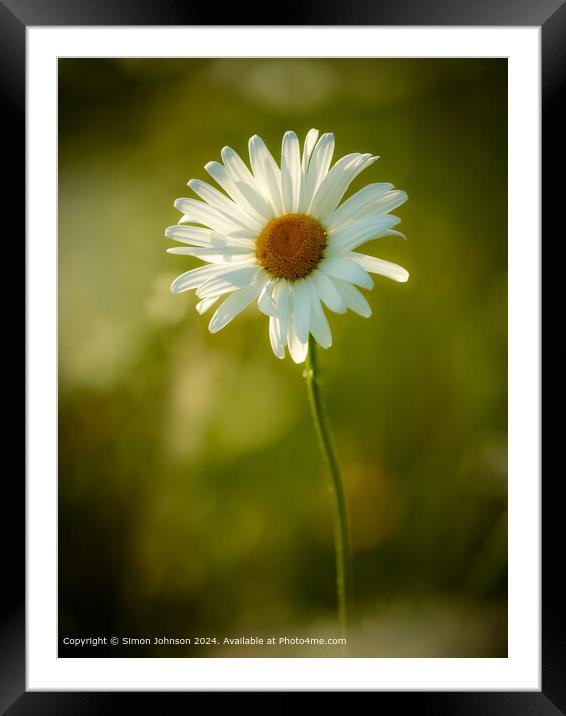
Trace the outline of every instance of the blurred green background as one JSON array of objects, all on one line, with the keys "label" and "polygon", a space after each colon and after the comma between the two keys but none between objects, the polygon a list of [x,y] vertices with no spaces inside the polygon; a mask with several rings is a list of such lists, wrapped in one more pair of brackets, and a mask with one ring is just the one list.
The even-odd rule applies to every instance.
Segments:
[{"label": "blurred green background", "polygon": [[[203,166],[228,143],[247,159],[247,138],[258,132],[278,158],[283,131],[294,128],[302,139],[310,127],[336,133],[336,157],[354,151],[377,153],[382,158],[356,180],[349,193],[372,181],[389,181],[409,192],[409,202],[396,211],[409,241],[386,237],[365,246],[368,252],[404,265],[412,276],[405,286],[377,277],[369,297],[374,317],[330,316],[335,345],[320,355],[323,385],[349,503],[358,611],[350,642],[352,656],[405,657],[506,656],[507,652],[507,173],[507,68],[505,59],[449,59],[200,59],[61,59],[59,73],[59,636],[336,636],[333,537],[325,474],[310,421],[301,367],[273,358],[265,319],[253,306],[215,337],[207,333],[208,318],[196,315],[194,294],[170,295],[170,280],[199,261],[165,253],[164,228],[180,219],[172,201],[192,194],[185,184],[191,177],[207,179]],[[61,656],[334,656],[337,647],[273,649],[228,648],[220,645],[205,647],[128,647],[60,650]]]}]

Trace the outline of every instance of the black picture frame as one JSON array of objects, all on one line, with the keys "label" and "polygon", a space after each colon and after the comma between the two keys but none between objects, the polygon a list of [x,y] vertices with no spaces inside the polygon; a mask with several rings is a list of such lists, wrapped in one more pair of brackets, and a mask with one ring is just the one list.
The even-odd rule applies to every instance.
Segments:
[{"label": "black picture frame", "polygon": [[[566,116],[560,105],[561,90],[566,87],[566,0],[451,0],[450,4],[442,0],[350,0],[346,2],[311,0],[294,8],[293,25],[349,25],[540,26],[542,30],[542,94],[543,228],[548,231],[558,217],[563,191],[563,167],[561,154]],[[10,159],[4,167],[8,180],[4,219],[5,237],[14,246],[22,246],[22,218],[25,214],[25,186],[26,30],[27,26],[110,25],[218,25],[218,10],[200,4],[171,0],[0,0],[0,92],[2,99],[3,152]],[[563,611],[566,598],[560,566],[563,501],[562,476],[557,472],[544,484],[542,523],[543,552],[542,597],[542,690],[538,692],[372,692],[376,708],[407,707],[423,714],[446,714],[496,716],[532,714],[538,716],[566,714],[566,618]],[[25,687],[25,585],[24,476],[10,470],[4,474],[4,516],[9,512],[14,524],[7,524],[4,594],[7,598],[0,622],[0,709],[8,714],[68,714],[115,713],[131,706],[131,699],[143,699],[144,708],[153,709],[158,703],[172,710],[174,701],[183,700],[186,704],[192,693],[129,693],[26,692]],[[222,25],[282,25],[282,17],[254,14],[254,23],[239,4],[222,11]],[[4,330],[18,336],[22,324],[14,317],[5,319],[14,322]]]}]

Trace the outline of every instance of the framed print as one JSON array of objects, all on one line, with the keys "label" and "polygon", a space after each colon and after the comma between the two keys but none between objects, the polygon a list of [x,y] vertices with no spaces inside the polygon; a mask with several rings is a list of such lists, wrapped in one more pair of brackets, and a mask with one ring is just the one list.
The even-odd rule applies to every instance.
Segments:
[{"label": "framed print", "polygon": [[[328,8],[316,19],[306,9],[293,25],[209,25],[188,8],[30,4],[1,6],[8,137],[21,137],[22,152],[13,163],[23,173],[23,118],[25,113],[27,410],[25,576],[5,617],[5,709],[15,714],[47,708],[55,713],[113,711],[124,698],[185,698],[183,691],[372,691],[382,702],[400,698],[427,713],[559,713],[566,705],[561,669],[564,631],[552,553],[559,541],[559,488],[551,482],[541,494],[540,395],[541,217],[556,211],[557,185],[541,181],[542,131],[545,173],[556,162],[561,116],[556,100],[564,81],[565,6],[556,1],[544,7],[449,8],[431,5],[428,18],[406,4],[377,8]],[[22,484],[13,481],[14,504],[22,503]],[[13,575],[23,575],[20,550]]]}]

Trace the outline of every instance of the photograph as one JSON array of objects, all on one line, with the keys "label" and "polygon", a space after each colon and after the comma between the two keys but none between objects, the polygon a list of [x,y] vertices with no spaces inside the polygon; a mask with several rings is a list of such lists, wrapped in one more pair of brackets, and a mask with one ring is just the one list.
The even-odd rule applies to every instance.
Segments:
[{"label": "photograph", "polygon": [[508,198],[508,69],[507,58],[60,58],[57,65],[58,319],[58,657],[63,658],[336,658],[507,658]]}]

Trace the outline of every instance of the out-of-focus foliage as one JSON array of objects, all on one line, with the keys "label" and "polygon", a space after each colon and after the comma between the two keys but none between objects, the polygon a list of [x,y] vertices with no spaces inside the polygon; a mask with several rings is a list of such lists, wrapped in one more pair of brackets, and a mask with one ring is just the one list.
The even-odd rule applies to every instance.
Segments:
[{"label": "out-of-focus foliage", "polygon": [[[382,159],[355,181],[351,192],[371,181],[390,181],[409,192],[409,202],[398,210],[408,241],[388,237],[369,244],[369,252],[407,266],[412,278],[404,285],[376,277],[371,319],[331,315],[334,347],[320,354],[325,396],[344,477],[350,514],[358,610],[350,644],[353,656],[506,656],[507,507],[506,464],[507,390],[506,62],[502,60],[137,60],[65,59],[59,61],[59,515],[60,635],[130,636],[336,635],[332,524],[324,470],[312,430],[300,366],[273,358],[269,345],[266,320],[253,306],[215,337],[207,332],[208,319],[196,315],[194,294],[169,295],[169,282],[198,261],[165,253],[164,228],[178,221],[173,199],[191,194],[185,183],[190,177],[207,178],[203,166],[229,144],[245,156],[248,136],[260,133],[277,157],[283,131],[293,128],[302,137],[311,126],[336,133],[338,156],[354,151],[378,153]],[[182,656],[335,655],[331,648],[256,650],[218,647],[136,647],[60,652],[71,656]]]}]

